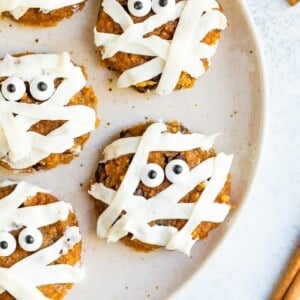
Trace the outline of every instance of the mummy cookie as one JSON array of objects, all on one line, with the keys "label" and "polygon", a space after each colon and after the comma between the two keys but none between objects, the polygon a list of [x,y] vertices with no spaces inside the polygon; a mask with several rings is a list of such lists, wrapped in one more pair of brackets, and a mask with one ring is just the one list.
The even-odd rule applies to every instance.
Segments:
[{"label": "mummy cookie", "polygon": [[50,26],[54,26],[60,21],[65,18],[69,18],[75,13],[82,9],[86,0],[53,0],[47,1],[37,0],[2,0],[0,3],[0,15],[2,14],[24,25],[39,26],[46,27]]},{"label": "mummy cookie", "polygon": [[68,163],[75,157],[79,155],[91,131],[95,130],[96,122],[95,108],[97,104],[97,99],[91,87],[86,87],[86,78],[83,68],[74,65],[66,52],[61,54],[32,54],[15,57],[7,55],[0,62],[0,165],[10,169],[30,172],[35,170],[52,168],[61,163]]},{"label": "mummy cookie", "polygon": [[216,50],[221,31],[225,29],[227,23],[226,18],[223,14],[217,1],[212,0],[102,0],[97,25],[94,32],[94,41],[100,52],[102,64],[109,69],[116,71],[119,76],[117,83],[118,88],[124,88],[132,86],[142,92],[155,89],[156,93],[163,95],[171,93],[175,89],[179,89],[192,87],[196,79],[206,71],[210,64],[210,59]]},{"label": "mummy cookie", "polygon": [[164,247],[169,250],[178,250],[188,255],[196,241],[207,237],[208,233],[226,218],[231,208],[230,201],[230,182],[229,171],[233,156],[217,152],[212,147],[216,135],[207,136],[196,133],[190,133],[177,122],[167,123],[154,123],[140,124],[127,130],[122,131],[119,138],[105,148],[103,154],[103,159],[99,163],[93,182],[90,187],[89,192],[95,200],[98,218],[97,225],[97,235],[101,238],[105,238],[110,242],[116,242],[122,238],[126,244],[145,251],[154,249],[158,247]]},{"label": "mummy cookie", "polygon": [[18,182],[6,181],[0,183],[0,300],[45,300],[49,299],[58,300],[63,299],[67,292],[72,288],[73,284],[83,280],[84,272],[80,265],[81,249],[81,238],[76,217],[69,203],[59,201],[47,191],[25,182]]}]

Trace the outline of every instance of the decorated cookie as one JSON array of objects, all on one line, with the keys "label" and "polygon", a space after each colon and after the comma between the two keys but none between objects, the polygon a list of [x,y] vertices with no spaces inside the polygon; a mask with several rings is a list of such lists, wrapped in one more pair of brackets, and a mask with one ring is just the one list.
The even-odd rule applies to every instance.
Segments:
[{"label": "decorated cookie", "polygon": [[0,61],[0,165],[10,169],[28,171],[53,168],[60,163],[68,163],[81,152],[84,144],[89,137],[89,133],[95,129],[96,123],[95,108],[97,104],[97,99],[91,87],[86,87],[86,78],[83,68],[73,65],[67,52],[60,54],[32,54],[15,57],[8,55]]},{"label": "decorated cookie", "polygon": [[42,26],[43,27],[54,26],[60,21],[65,18],[69,18],[75,13],[83,8],[85,0],[19,0],[2,0],[0,3],[0,15],[2,14],[24,25]]},{"label": "decorated cookie", "polygon": [[118,88],[124,88],[132,86],[143,92],[153,89],[160,95],[170,94],[174,89],[179,89],[192,87],[196,79],[206,71],[210,64],[210,59],[215,52],[220,35],[220,31],[225,29],[227,22],[217,1],[212,0],[102,0],[97,24],[94,34],[95,43],[101,55],[102,64],[109,69],[116,71],[120,76],[117,83]]},{"label": "decorated cookie", "polygon": [[73,285],[84,278],[84,271],[80,265],[81,249],[81,237],[75,215],[70,204],[58,200],[47,191],[25,182],[19,182],[5,181],[0,184],[0,300],[47,300],[51,299],[55,300],[62,299]]},{"label": "decorated cookie", "polygon": [[197,240],[207,237],[208,233],[224,220],[231,209],[230,200],[230,180],[229,171],[233,156],[222,153],[217,154],[212,147],[216,135],[207,136],[196,133],[191,133],[176,121],[166,124],[161,122],[141,124],[121,132],[120,137],[105,148],[103,154],[103,159],[99,163],[93,182],[90,187],[89,192],[95,200],[98,218],[97,225],[97,235],[101,238],[105,238],[110,242],[115,242],[122,239],[129,245],[145,251],[154,249],[158,247],[164,247],[169,250],[178,250],[189,255],[192,247]]}]

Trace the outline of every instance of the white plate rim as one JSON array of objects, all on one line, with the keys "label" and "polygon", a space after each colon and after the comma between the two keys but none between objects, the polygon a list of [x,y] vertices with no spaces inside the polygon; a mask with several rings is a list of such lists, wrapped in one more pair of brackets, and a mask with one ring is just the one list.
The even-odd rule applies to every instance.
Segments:
[{"label": "white plate rim", "polygon": [[255,24],[249,8],[243,0],[239,0],[239,5],[245,18],[252,36],[257,56],[256,60],[259,69],[261,88],[261,98],[263,101],[261,104],[262,109],[260,131],[259,129],[260,135],[258,141],[259,148],[256,155],[255,164],[253,168],[253,174],[251,179],[247,186],[247,189],[242,200],[239,204],[237,209],[231,217],[231,224],[224,235],[220,238],[218,240],[213,249],[206,257],[199,267],[193,272],[190,275],[174,292],[166,298],[171,299],[181,293],[184,289],[201,271],[217,254],[219,249],[221,248],[228,238],[233,230],[232,230],[240,221],[249,204],[249,199],[254,189],[261,166],[264,153],[266,132],[267,132],[268,116],[267,108],[268,106],[268,93],[267,74],[265,61],[262,43],[261,43],[258,31]]}]

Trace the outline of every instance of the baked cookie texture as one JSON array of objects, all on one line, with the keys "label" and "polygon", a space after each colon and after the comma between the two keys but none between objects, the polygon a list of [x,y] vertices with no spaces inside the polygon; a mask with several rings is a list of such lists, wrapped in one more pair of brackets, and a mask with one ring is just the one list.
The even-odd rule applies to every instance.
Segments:
[{"label": "baked cookie texture", "polygon": [[86,0],[73,0],[37,1],[28,1],[21,0],[17,1],[3,1],[6,3],[0,4],[0,14],[13,20],[23,25],[30,26],[49,27],[56,26],[58,22],[64,19],[72,17],[72,15],[79,11],[83,9]]},{"label": "baked cookie texture", "polygon": [[55,167],[59,164],[67,164],[80,154],[86,141],[99,122],[96,117],[95,111],[98,101],[92,87],[86,86],[86,75],[84,67],[75,66],[66,52],[59,54],[29,54],[17,56],[8,55],[0,61],[0,165],[11,170],[31,172],[43,169],[50,169]]},{"label": "baked cookie texture", "polygon": [[198,133],[192,133],[177,121],[168,123],[142,123],[122,131],[117,139],[104,149],[102,159],[99,163],[90,187],[89,192],[95,200],[95,207],[98,218],[97,233],[100,238],[105,238],[110,242],[115,242],[121,239],[127,245],[139,250],[147,251],[162,247],[171,250],[178,250],[188,255],[197,239],[205,239],[211,230],[215,228],[225,219],[231,208],[230,199],[230,190],[231,186],[229,171],[232,159],[232,155],[216,152],[212,147],[215,135],[206,136]]},{"label": "baked cookie texture", "polygon": [[119,76],[117,87],[122,88],[132,86],[142,93],[154,89],[160,95],[170,94],[173,90],[193,87],[196,79],[204,73],[209,67],[211,58],[216,50],[221,31],[226,28],[227,22],[220,5],[214,0],[205,1],[201,0],[107,0],[102,0],[95,32],[95,42],[101,57],[101,64],[105,67],[116,72]]},{"label": "baked cookie texture", "polygon": [[84,271],[80,264],[82,245],[78,224],[75,214],[70,204],[59,200],[49,192],[31,184],[24,182],[2,181],[0,187],[0,300],[25,299],[49,299],[58,300],[63,299],[73,285],[83,279]]}]

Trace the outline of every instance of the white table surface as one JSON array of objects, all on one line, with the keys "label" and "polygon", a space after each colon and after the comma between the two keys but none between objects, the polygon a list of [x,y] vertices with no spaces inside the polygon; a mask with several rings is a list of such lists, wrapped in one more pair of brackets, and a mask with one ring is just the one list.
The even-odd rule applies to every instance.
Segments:
[{"label": "white table surface", "polygon": [[300,123],[299,119],[300,111],[300,4],[293,7],[289,6],[285,0],[246,0],[257,28],[264,52],[269,86],[268,113],[267,128],[263,156],[255,184],[245,207],[237,222],[237,226],[233,228],[218,250],[193,278],[189,283],[184,285],[176,296],[171,296],[172,300],[198,299],[213,300],[217,299],[228,300],[263,300],[269,298],[297,242],[300,242],[300,137]]}]

